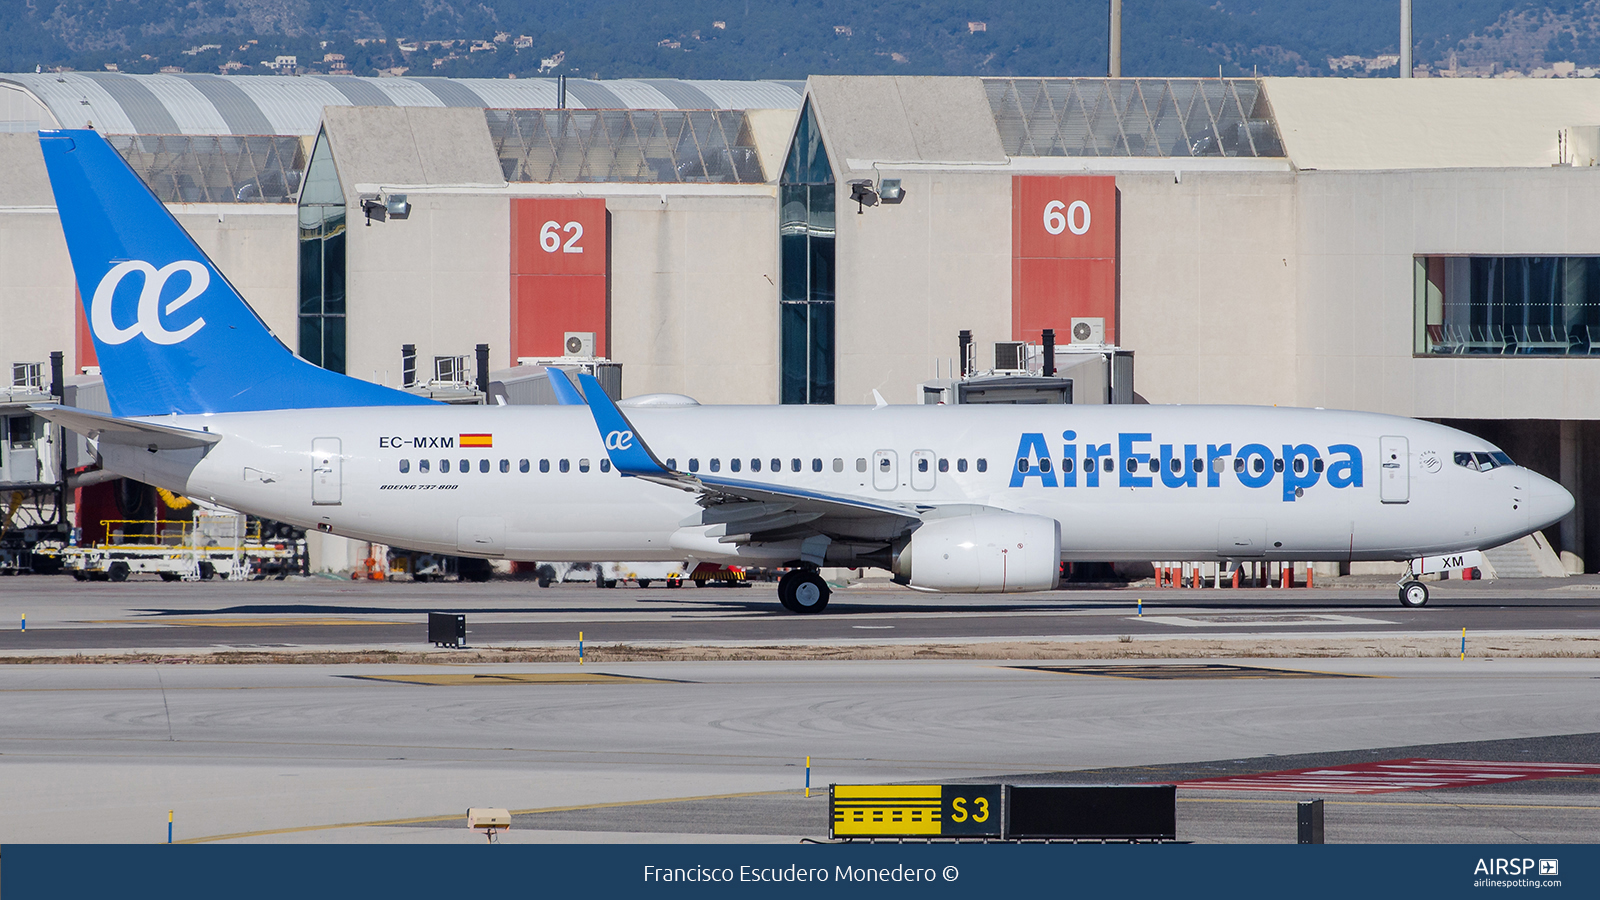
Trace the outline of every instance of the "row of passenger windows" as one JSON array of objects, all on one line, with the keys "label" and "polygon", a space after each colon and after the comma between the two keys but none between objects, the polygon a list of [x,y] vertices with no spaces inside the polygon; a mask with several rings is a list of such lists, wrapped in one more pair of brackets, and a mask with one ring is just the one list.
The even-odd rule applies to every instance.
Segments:
[{"label": "row of passenger windows", "polygon": [[[472,470],[472,460],[461,459],[455,462],[455,471],[466,474]],[[437,472],[445,474],[452,472],[452,459],[438,459]],[[416,464],[418,473],[429,473],[433,467],[433,460],[419,459]],[[476,467],[480,473],[489,473],[493,469],[490,459],[479,459]],[[727,462],[730,472],[741,472],[744,461],[735,457]],[[824,459],[814,457],[810,462],[811,472],[824,472]],[[708,471],[720,473],[722,466],[721,458],[712,458],[708,460]],[[763,459],[753,458],[748,461],[750,472],[762,472]],[[791,458],[789,467],[791,472],[801,472],[804,467],[802,458]],[[587,474],[591,467],[590,459],[577,459],[577,471]],[[697,457],[688,460],[688,472],[698,473],[702,465]],[[412,464],[411,459],[401,459],[398,464],[400,473],[410,473]],[[859,457],[855,463],[855,471],[863,473],[868,470],[868,460]],[[511,472],[511,460],[500,459],[497,468],[502,474]],[[844,472],[844,459],[835,457],[832,461],[832,472]],[[968,472],[968,459],[960,458],[955,461],[956,472]],[[769,464],[770,472],[783,471],[782,459],[772,458]],[[517,462],[517,470],[525,474],[531,470],[530,460],[522,459]],[[561,459],[556,462],[557,469],[564,474],[572,468],[568,459]],[[930,460],[920,457],[916,462],[918,472],[928,472]],[[937,461],[938,472],[949,472],[951,460],[942,458]],[[542,474],[551,471],[551,460],[540,459],[537,467]],[[975,459],[976,472],[987,472],[987,459]],[[600,459],[599,467],[600,472],[610,472],[612,468],[609,459]],[[880,468],[886,472],[892,469],[891,460],[879,459]],[[668,469],[677,470],[677,460],[670,457],[664,462]],[[1048,471],[1048,460],[1043,470]]]},{"label": "row of passenger windows", "polygon": [[[472,460],[461,459],[455,462],[455,472],[468,473],[472,471]],[[437,471],[443,475],[452,472],[452,460],[440,458],[437,462]],[[417,462],[417,472],[426,474],[430,472],[434,461],[420,458]],[[493,467],[490,459],[479,459],[477,465],[477,470],[481,473],[490,473]],[[580,473],[590,472],[591,464],[589,458],[577,459],[577,468]],[[522,459],[517,462],[517,470],[522,473],[529,473],[532,467],[529,459]],[[559,471],[565,473],[571,471],[571,462],[566,459],[559,459],[556,464]],[[509,473],[512,467],[511,460],[501,459],[498,463],[498,472]],[[409,473],[411,469],[411,459],[400,459],[398,465],[400,473]],[[539,471],[545,473],[551,471],[551,462],[547,459],[538,460]],[[608,458],[599,461],[599,471],[610,472],[612,467]]]},{"label": "row of passenger windows", "polygon": [[[727,460],[728,471],[737,473],[743,470],[746,462],[738,457]],[[805,470],[805,461],[800,458],[790,458],[788,470],[797,473]],[[783,459],[772,458],[764,463],[771,472],[783,472]],[[809,462],[810,471],[817,473],[824,472],[824,458],[812,458]],[[759,458],[748,459],[749,472],[759,472],[763,470],[764,461]],[[720,472],[723,464],[721,458],[712,458],[707,461],[707,467],[710,472]],[[837,474],[845,471],[845,460],[841,458],[832,458],[831,470]],[[856,458],[854,466],[857,473],[866,473],[869,467],[867,458]],[[689,458],[687,472],[696,473],[701,470],[701,461],[697,458]],[[954,461],[957,472],[968,472],[968,459],[959,458]],[[891,471],[894,465],[889,458],[881,458],[878,462],[880,469],[885,472]],[[942,458],[937,461],[938,472],[950,471],[951,460]],[[980,458],[975,460],[976,472],[986,472],[988,468],[987,459]],[[929,471],[929,459],[919,457],[916,461],[919,472]],[[677,470],[677,459],[668,457],[664,464],[670,469]]]},{"label": "row of passenger windows", "polygon": [[[1098,457],[1103,471],[1109,473],[1115,470],[1115,462],[1113,456]],[[1265,461],[1259,456],[1252,456],[1250,468],[1257,474],[1265,472]],[[1205,470],[1205,463],[1196,457],[1188,461],[1189,472],[1200,473]],[[1018,472],[1028,473],[1035,470],[1034,464],[1024,457],[1017,461]],[[1306,466],[1306,459],[1297,455],[1293,461],[1293,471],[1297,474],[1303,474]],[[1063,458],[1060,462],[1061,471],[1068,474],[1074,471],[1075,462],[1073,458]],[[1172,474],[1182,474],[1184,470],[1183,460],[1174,458],[1169,461]],[[1037,464],[1037,471],[1047,473],[1052,470],[1052,461],[1048,458],[1041,458]],[[1237,473],[1244,473],[1247,461],[1242,457],[1234,457],[1232,468]],[[1126,470],[1130,473],[1137,472],[1141,465],[1136,459],[1130,458],[1125,460]],[[1149,472],[1153,474],[1160,472],[1160,461],[1150,457],[1146,465]],[[1320,473],[1325,469],[1323,459],[1317,458],[1311,462],[1312,471]],[[1221,456],[1213,460],[1213,471],[1222,472],[1227,467]],[[1275,472],[1283,472],[1285,467],[1284,459],[1275,459],[1272,466]],[[1093,469],[1097,457],[1086,457],[1083,461],[1084,470]]]},{"label": "row of passenger windows", "polygon": [[1497,451],[1488,453],[1457,451],[1454,455],[1454,461],[1458,465],[1479,471],[1488,471],[1494,468],[1515,465],[1510,457],[1503,452]]}]

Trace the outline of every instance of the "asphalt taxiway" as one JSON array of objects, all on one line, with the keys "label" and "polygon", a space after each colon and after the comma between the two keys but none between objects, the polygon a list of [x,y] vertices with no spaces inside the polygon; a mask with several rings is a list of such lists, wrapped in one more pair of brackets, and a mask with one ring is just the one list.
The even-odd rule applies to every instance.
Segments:
[{"label": "asphalt taxiway", "polygon": [[427,611],[466,613],[470,645],[508,647],[572,643],[581,630],[590,642],[665,643],[840,643],[890,640],[904,642],[1214,637],[1224,635],[1402,635],[1450,633],[1600,635],[1600,578],[1437,583],[1427,608],[1399,607],[1393,587],[1377,585],[1307,589],[1060,591],[1033,595],[937,595],[885,585],[838,590],[824,615],[796,616],[780,609],[772,584],[722,588],[597,588],[586,584],[541,589],[529,582],[499,581],[483,584],[430,584],[343,582],[325,579],[243,583],[78,583],[60,577],[0,579],[0,654],[103,652],[131,649],[422,648]]}]

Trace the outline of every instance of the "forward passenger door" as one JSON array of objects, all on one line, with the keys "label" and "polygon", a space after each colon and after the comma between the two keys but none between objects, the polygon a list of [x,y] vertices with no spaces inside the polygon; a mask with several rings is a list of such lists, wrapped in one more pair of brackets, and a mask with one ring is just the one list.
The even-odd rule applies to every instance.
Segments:
[{"label": "forward passenger door", "polygon": [[890,450],[876,450],[873,455],[872,465],[873,473],[873,483],[875,488],[882,491],[894,490],[898,485],[898,464],[896,451]]}]

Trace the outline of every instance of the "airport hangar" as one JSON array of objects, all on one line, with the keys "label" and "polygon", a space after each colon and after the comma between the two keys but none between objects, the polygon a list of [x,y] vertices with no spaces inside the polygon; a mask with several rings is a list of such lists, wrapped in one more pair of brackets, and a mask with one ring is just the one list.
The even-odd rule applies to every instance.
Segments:
[{"label": "airport hangar", "polygon": [[63,348],[72,374],[95,364],[36,137],[38,127],[93,127],[107,135],[287,344],[315,363],[399,386],[404,344],[423,360],[469,358],[487,343],[495,366],[562,354],[574,334],[582,351],[623,364],[626,393],[678,392],[712,403],[804,403],[917,402],[918,384],[948,370],[961,329],[981,347],[1092,323],[1091,337],[1137,352],[1139,396],[1152,402],[1273,404],[1361,409],[1436,419],[1483,435],[1580,496],[1578,509],[1550,535],[1569,571],[1600,567],[1600,529],[1586,534],[1583,520],[1600,505],[1600,463],[1583,451],[1600,433],[1600,177],[1600,80],[815,77],[806,82],[391,78],[38,73],[0,76],[0,357],[34,363]]}]

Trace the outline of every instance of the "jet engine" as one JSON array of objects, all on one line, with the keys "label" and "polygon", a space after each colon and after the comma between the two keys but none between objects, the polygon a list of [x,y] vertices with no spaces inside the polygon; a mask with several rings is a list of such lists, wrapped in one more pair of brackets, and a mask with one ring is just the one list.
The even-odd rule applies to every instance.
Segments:
[{"label": "jet engine", "polygon": [[893,570],[897,583],[955,593],[990,593],[1052,590],[1059,585],[1060,525],[1054,518],[997,512],[928,519],[912,535],[895,556]]}]

